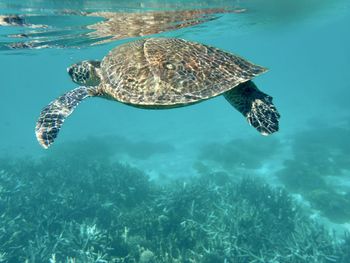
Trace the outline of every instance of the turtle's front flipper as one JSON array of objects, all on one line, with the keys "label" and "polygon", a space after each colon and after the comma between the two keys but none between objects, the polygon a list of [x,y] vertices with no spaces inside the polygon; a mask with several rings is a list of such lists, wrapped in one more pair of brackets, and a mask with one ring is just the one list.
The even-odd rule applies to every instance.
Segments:
[{"label": "turtle's front flipper", "polygon": [[272,97],[260,91],[252,81],[247,81],[232,89],[223,94],[227,100],[233,106],[246,117],[250,125],[254,127],[263,135],[268,135],[278,131],[279,127],[279,121],[280,115],[272,102]]},{"label": "turtle's front flipper", "polygon": [[54,141],[57,136],[60,129],[64,121],[73,111],[78,104],[84,99],[88,97],[97,95],[96,88],[79,87],[68,92],[54,100],[41,111],[40,116],[36,124],[35,130],[37,139],[44,148],[48,148]]}]

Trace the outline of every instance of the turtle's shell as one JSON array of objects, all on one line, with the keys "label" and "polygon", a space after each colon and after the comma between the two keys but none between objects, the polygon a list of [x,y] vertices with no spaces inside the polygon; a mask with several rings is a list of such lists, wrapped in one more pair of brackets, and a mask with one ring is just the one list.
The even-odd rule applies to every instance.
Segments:
[{"label": "turtle's shell", "polygon": [[139,40],[121,45],[112,50],[103,60],[101,64],[102,88],[108,95],[119,101],[137,106],[152,107],[162,106],[169,107],[175,107],[190,104],[219,95],[241,83],[245,82],[266,71],[263,67],[251,63],[239,57],[212,47],[180,39],[170,38],[150,38]]}]

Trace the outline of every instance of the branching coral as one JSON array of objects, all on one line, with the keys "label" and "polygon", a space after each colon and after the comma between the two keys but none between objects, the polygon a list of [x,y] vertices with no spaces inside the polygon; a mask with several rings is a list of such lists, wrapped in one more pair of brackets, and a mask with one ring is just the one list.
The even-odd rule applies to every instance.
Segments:
[{"label": "branching coral", "polygon": [[8,262],[23,262],[27,259],[31,262],[47,262],[49,257],[54,253],[57,260],[61,261],[68,257],[73,257],[83,258],[81,262],[88,262],[86,258],[99,253],[105,254],[109,247],[105,245],[111,241],[110,234],[116,235],[119,226],[118,217],[126,211],[136,206],[140,206],[150,198],[153,192],[146,176],[141,172],[130,167],[118,164],[107,163],[103,164],[94,163],[81,165],[78,170],[75,165],[70,165],[69,160],[52,161],[55,165],[46,157],[40,161],[10,160],[1,160],[0,165],[0,184],[2,189],[0,193],[1,223],[3,231],[0,231],[0,251],[4,250],[7,254]]},{"label": "branching coral", "polygon": [[55,160],[45,158],[36,161],[8,159],[0,161],[0,262],[48,262],[52,263],[65,262],[73,263],[112,262],[121,263],[138,262],[146,263],[201,262],[205,263],[222,262],[346,262],[350,249],[348,235],[344,242],[338,242],[322,228],[306,218],[287,193],[280,189],[274,189],[262,182],[248,179],[236,183],[228,173],[204,173],[200,176],[184,181],[175,181],[162,186],[149,181],[145,174],[131,167],[106,161],[88,163],[81,159],[82,166],[72,165],[70,159]]}]

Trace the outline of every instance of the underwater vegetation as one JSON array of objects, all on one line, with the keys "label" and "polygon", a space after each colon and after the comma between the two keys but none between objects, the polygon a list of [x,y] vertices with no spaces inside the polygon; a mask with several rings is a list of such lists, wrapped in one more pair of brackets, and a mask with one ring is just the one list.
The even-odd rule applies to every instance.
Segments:
[{"label": "underwater vegetation", "polygon": [[174,180],[168,184],[162,185],[150,180],[146,174],[135,168],[108,160],[93,160],[84,153],[84,147],[80,155],[76,149],[75,158],[61,156],[60,158],[45,157],[35,160],[26,159],[4,158],[0,160],[0,262],[71,262],[138,262],[142,263],[193,262],[213,263],[222,262],[346,262],[350,255],[350,237],[345,235],[343,240],[338,240],[326,230],[308,217],[285,190],[273,188],[262,181],[247,178],[238,182],[228,173],[208,173],[182,180]]}]

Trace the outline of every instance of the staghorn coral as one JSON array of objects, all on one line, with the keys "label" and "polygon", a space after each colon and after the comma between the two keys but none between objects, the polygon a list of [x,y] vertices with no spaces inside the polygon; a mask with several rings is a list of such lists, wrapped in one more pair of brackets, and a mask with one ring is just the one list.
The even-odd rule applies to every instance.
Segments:
[{"label": "staghorn coral", "polygon": [[85,165],[71,164],[72,160],[63,158],[58,162],[53,159],[28,160],[5,159],[0,161],[0,258],[2,262],[70,262],[90,263],[95,262],[151,262],[155,263],[192,262],[338,262],[346,263],[349,253],[349,237],[345,236],[344,241],[335,242],[335,237],[314,222],[309,220],[284,190],[274,188],[260,181],[249,179],[237,182],[228,173],[204,173],[200,176],[183,181],[175,181],[163,186],[149,181],[145,174],[131,167],[111,162],[89,162],[82,153],[80,162]]},{"label": "staghorn coral", "polygon": [[[0,184],[2,190],[0,194],[1,222],[4,227],[0,237],[0,242],[7,254],[8,262],[24,262],[26,258],[31,262],[47,262],[51,254],[55,254],[57,260],[61,261],[68,257],[82,257],[82,262],[87,262],[84,257],[92,249],[96,254],[99,250],[103,255],[108,246],[102,248],[110,238],[107,234],[106,226],[111,226],[123,211],[142,204],[151,194],[152,190],[145,175],[139,171],[123,165],[110,163],[102,164],[93,163],[89,165],[85,164],[77,169],[76,165],[70,165],[69,160],[51,163],[49,159],[45,158],[40,161],[10,160],[1,160],[0,165]],[[92,235],[93,230],[99,229],[101,233]],[[116,230],[109,227],[109,231]]]}]

